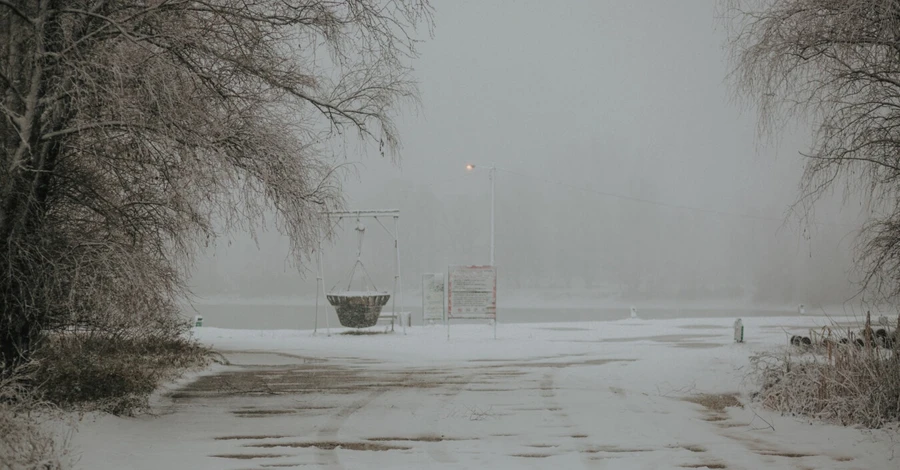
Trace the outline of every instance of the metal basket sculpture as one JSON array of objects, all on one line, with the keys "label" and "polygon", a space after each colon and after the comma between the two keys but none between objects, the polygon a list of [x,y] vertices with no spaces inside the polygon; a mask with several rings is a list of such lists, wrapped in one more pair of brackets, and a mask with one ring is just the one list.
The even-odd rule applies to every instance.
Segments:
[{"label": "metal basket sculpture", "polygon": [[[380,316],[382,308],[386,305],[391,296],[387,292],[377,291],[362,262],[362,250],[365,227],[357,218],[358,247],[357,259],[350,273],[350,279],[345,291],[326,294],[327,301],[334,307],[340,322],[342,326],[352,328],[365,328],[375,326]],[[350,291],[353,282],[354,276],[358,268],[362,270],[364,275],[361,279],[363,290],[359,291]],[[367,279],[371,285],[373,290],[368,290]]]},{"label": "metal basket sculpture", "polygon": [[381,292],[344,292],[326,295],[328,301],[335,309],[341,325],[345,327],[356,328],[364,328],[376,326],[383,306],[387,304],[391,295]]}]

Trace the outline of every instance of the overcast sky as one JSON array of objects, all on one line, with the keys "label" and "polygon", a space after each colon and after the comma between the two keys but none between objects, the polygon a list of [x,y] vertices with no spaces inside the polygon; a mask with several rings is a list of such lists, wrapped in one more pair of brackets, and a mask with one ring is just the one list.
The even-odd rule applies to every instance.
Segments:
[{"label": "overcast sky", "polygon": [[[676,284],[682,270],[706,274],[703,279],[720,279],[722,270],[735,272],[733,283],[751,283],[763,251],[779,246],[781,259],[789,250],[801,272],[787,265],[793,276],[810,277],[827,264],[837,273],[830,282],[846,280],[850,244],[842,241],[848,227],[824,227],[809,241],[793,226],[779,230],[779,223],[647,205],[598,193],[610,193],[688,207],[780,218],[796,197],[802,162],[798,154],[809,143],[805,129],[787,129],[778,145],[759,146],[754,112],[734,101],[728,85],[724,27],[716,16],[716,0],[676,1],[566,0],[435,0],[435,37],[424,42],[414,66],[423,101],[419,110],[406,106],[398,118],[403,141],[402,158],[398,166],[376,155],[349,154],[346,159],[359,162],[360,176],[345,183],[349,207],[363,209],[391,206],[403,210],[404,274],[414,288],[422,272],[446,270],[446,264],[487,263],[488,181],[486,172],[465,173],[465,163],[501,167],[497,184],[497,265],[508,268],[500,279],[512,280],[510,270],[547,271],[547,277],[559,276],[569,265],[546,262],[567,256],[575,262],[587,252],[607,282],[615,282],[623,263],[634,261],[647,276],[664,271]],[[219,246],[214,257],[201,257],[196,278],[203,290],[228,290],[252,277],[282,276],[284,296],[314,289],[314,283],[283,267],[288,244],[275,234],[265,234],[259,250],[243,236]],[[334,274],[346,272],[348,244],[326,252]],[[373,236],[376,272],[390,267],[389,247]],[[819,222],[853,222],[854,213],[829,208],[819,213]],[[596,237],[571,238],[578,230],[596,233]],[[828,259],[810,266],[809,258]]]}]

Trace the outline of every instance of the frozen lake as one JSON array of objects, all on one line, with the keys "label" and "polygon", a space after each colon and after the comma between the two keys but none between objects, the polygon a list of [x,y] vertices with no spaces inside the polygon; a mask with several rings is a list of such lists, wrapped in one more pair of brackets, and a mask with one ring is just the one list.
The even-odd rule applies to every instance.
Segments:
[{"label": "frozen lake", "polygon": [[[184,314],[191,316],[198,313],[204,317],[203,326],[233,329],[313,329],[315,325],[315,305],[293,304],[217,302],[194,305],[196,312],[186,309]],[[628,306],[591,308],[583,307],[528,307],[518,306],[506,307],[500,306],[498,310],[499,323],[527,323],[605,321],[629,318]],[[796,315],[796,310],[787,308],[705,307],[668,308],[655,306],[641,308],[638,303],[638,316],[643,319],[712,318],[759,317],[772,317]],[[339,326],[338,319],[332,307],[326,303],[319,306],[319,326],[324,328],[325,312],[329,317],[330,327]],[[411,312],[413,325],[422,325],[422,310],[420,306],[408,306],[403,310]]]}]

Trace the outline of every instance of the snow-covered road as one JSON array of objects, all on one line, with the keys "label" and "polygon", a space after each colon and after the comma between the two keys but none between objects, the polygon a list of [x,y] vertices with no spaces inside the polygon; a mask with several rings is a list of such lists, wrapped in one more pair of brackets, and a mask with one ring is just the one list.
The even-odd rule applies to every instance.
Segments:
[{"label": "snow-covered road", "polygon": [[[731,319],[501,325],[500,339],[492,341],[489,326],[457,325],[449,342],[442,327],[412,328],[408,335],[310,336],[310,332],[197,329],[201,340],[217,347],[230,362],[181,381],[155,399],[157,415],[134,418],[98,416],[82,422],[72,444],[81,455],[79,469],[109,469],[436,468],[569,468],[898,469],[890,434],[816,424],[759,410],[747,398],[755,385],[747,381],[751,354],[785,342],[785,334],[826,322],[825,318],[745,318],[747,344],[732,343]],[[746,404],[735,408],[733,395]]]}]

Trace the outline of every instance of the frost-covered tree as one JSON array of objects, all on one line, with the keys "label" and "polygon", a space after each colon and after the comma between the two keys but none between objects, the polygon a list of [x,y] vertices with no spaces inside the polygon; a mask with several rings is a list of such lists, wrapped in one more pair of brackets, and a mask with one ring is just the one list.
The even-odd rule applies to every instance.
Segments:
[{"label": "frost-covered tree", "polygon": [[896,297],[900,292],[900,0],[724,0],[725,11],[733,27],[730,43],[734,63],[733,78],[736,90],[758,108],[763,133],[778,130],[787,119],[802,118],[813,122],[814,143],[805,155],[807,162],[801,185],[800,207],[809,211],[819,197],[836,189],[850,190],[846,194],[858,193],[868,204],[871,221],[861,232],[858,257],[864,287],[880,297]]},{"label": "frost-covered tree", "polygon": [[118,318],[149,328],[171,330],[177,317],[176,301],[184,292],[183,278],[195,249],[234,228],[251,229],[271,207],[277,213],[277,228],[289,237],[298,260],[322,230],[320,211],[340,204],[339,186],[327,157],[329,138],[347,135],[388,154],[397,150],[399,140],[392,118],[402,100],[416,97],[407,62],[415,55],[416,29],[431,26],[431,8],[425,0],[0,0],[0,235],[0,365],[8,366],[28,356],[42,330],[52,322],[74,319],[100,325]]}]

